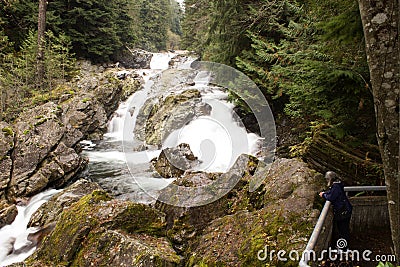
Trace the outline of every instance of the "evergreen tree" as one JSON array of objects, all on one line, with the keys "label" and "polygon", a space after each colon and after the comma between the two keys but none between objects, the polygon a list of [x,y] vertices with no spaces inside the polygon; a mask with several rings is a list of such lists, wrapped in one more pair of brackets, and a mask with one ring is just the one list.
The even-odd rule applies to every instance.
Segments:
[{"label": "evergreen tree", "polygon": [[78,57],[88,58],[94,61],[107,61],[111,59],[114,53],[123,47],[126,42],[132,41],[133,37],[130,28],[131,19],[128,13],[128,2],[124,0],[97,1],[91,0],[72,0],[67,2],[62,0],[56,0],[49,3],[48,9],[51,13],[52,20],[58,22],[49,24],[50,27],[54,26],[53,30],[58,33],[59,28],[63,29],[67,35],[71,37],[73,47],[75,52]]},{"label": "evergreen tree", "polygon": [[[341,7],[348,6],[346,10],[333,17],[322,22],[309,11],[292,1],[270,2],[264,0],[267,8],[253,9],[251,16],[257,18],[262,22],[248,31],[248,35],[251,40],[251,49],[243,52],[242,56],[237,58],[237,66],[258,84],[272,104],[275,112],[281,112],[280,107],[284,104],[286,113],[294,118],[302,118],[303,122],[319,121],[334,126],[331,130],[337,137],[342,137],[346,134],[360,135],[373,141],[373,134],[374,130],[372,101],[368,83],[368,74],[365,56],[362,50],[362,32],[360,26],[357,5],[352,1],[346,1],[341,2]],[[359,121],[358,126],[353,125],[355,120]],[[270,12],[263,12],[264,9]]]},{"label": "evergreen tree", "polygon": [[380,2],[375,1],[359,0],[359,5],[361,14],[365,37],[372,88],[374,97],[377,122],[377,137],[380,151],[382,158],[385,176],[385,181],[387,188],[387,198],[393,248],[396,258],[395,265],[400,265],[400,197],[399,152],[400,139],[399,122],[400,78],[400,45],[399,41],[400,31],[399,25],[400,19],[400,5],[399,1],[395,0]]},{"label": "evergreen tree", "polygon": [[210,17],[212,0],[185,0],[185,12],[184,17],[182,21],[182,44],[183,48],[197,52],[201,57],[207,48],[207,42],[209,34],[209,28],[211,19]]},{"label": "evergreen tree", "polygon": [[45,69],[45,75],[43,81],[43,85],[40,91],[36,91],[37,60],[36,60],[38,48],[37,43],[37,33],[32,31],[28,36],[21,46],[18,53],[13,52],[7,53],[0,52],[1,56],[0,77],[0,86],[3,99],[2,104],[2,117],[7,117],[8,120],[12,119],[25,107],[35,104],[31,101],[48,101],[52,95],[51,90],[55,89],[57,85],[65,82],[65,79],[70,78],[75,71],[75,62],[73,55],[70,51],[71,45],[69,38],[63,35],[57,37],[51,32],[46,32],[45,45],[44,51],[46,55],[44,63]]},{"label": "evergreen tree", "polygon": [[170,4],[169,0],[143,0],[140,9],[139,13],[139,17],[141,25],[141,32],[139,40],[140,46],[144,49],[151,51],[157,51],[161,50],[166,49],[167,33],[170,26]]},{"label": "evergreen tree", "polygon": [[183,12],[181,7],[179,3],[177,1],[173,0],[171,0],[171,4],[170,11],[171,12],[170,19],[170,28],[171,32],[177,35],[182,35],[182,31],[181,22],[183,16]]},{"label": "evergreen tree", "polygon": [[15,50],[18,50],[28,35],[31,30],[35,31],[37,28],[38,16],[38,1],[33,0],[15,1],[0,0],[0,17],[3,21],[3,29],[8,38],[14,45]]}]

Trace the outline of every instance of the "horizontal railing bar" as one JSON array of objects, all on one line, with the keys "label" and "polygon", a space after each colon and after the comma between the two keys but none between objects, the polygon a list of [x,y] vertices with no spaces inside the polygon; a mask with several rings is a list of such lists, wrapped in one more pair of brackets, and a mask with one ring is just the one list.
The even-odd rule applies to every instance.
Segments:
[{"label": "horizontal railing bar", "polygon": [[344,186],[344,191],[350,192],[359,191],[386,191],[386,186],[346,186],[345,188]]}]

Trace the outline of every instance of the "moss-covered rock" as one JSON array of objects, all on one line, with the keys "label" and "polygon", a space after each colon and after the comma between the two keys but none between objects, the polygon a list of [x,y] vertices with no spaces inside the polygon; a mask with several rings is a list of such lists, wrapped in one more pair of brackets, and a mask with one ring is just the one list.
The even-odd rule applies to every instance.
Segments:
[{"label": "moss-covered rock", "polygon": [[[319,212],[314,207],[314,203],[318,193],[322,187],[323,176],[308,168],[306,164],[298,160],[279,159],[272,164],[269,172],[265,174],[265,180],[258,192],[263,196],[255,202],[262,205],[255,209],[240,209],[232,213],[213,220],[198,236],[198,238],[192,241],[186,251],[186,266],[263,266],[269,264],[273,266],[297,266],[299,262],[286,262],[278,261],[276,252],[274,258],[263,261],[257,258],[257,253],[267,246],[269,251],[273,250],[278,251],[282,249],[287,251],[296,250],[301,254],[311,233]],[[248,197],[249,204],[253,202]],[[246,203],[246,198],[242,201]]]},{"label": "moss-covered rock", "polygon": [[146,205],[112,199],[105,191],[95,190],[90,194],[83,197],[62,212],[52,233],[45,239],[43,243],[27,262],[27,266],[37,266],[41,264],[45,266],[92,266],[95,262],[95,266],[178,266],[181,260],[164,237],[165,233],[165,223],[164,214]]},{"label": "moss-covered rock", "polygon": [[191,150],[189,144],[183,143],[173,148],[166,148],[162,150],[159,156],[151,161],[154,168],[161,177],[168,178],[179,177],[184,174],[186,170],[188,170],[196,166],[199,162]]},{"label": "moss-covered rock", "polygon": [[79,252],[77,256],[71,265],[74,266],[147,266],[151,267],[178,266],[181,260],[180,258],[171,247],[168,241],[164,238],[156,238],[151,236],[141,235],[136,235],[130,236],[118,231],[109,230],[99,233],[90,233],[83,248]]},{"label": "moss-covered rock", "polygon": [[307,219],[307,215],[294,213],[289,215],[282,210],[269,210],[265,208],[254,212],[241,211],[233,215],[226,216],[215,220],[206,228],[198,241],[196,248],[190,253],[190,257],[186,266],[194,266],[202,264],[209,266],[265,266],[269,263],[272,266],[297,266],[299,262],[279,262],[276,257],[276,252],[273,258],[265,260],[259,260],[257,256],[259,251],[263,251],[267,247],[269,251],[273,250],[278,251],[282,249],[287,251],[294,250],[298,250],[300,255],[307,242],[307,238],[313,227],[312,223]]},{"label": "moss-covered rock", "polygon": [[[205,174],[200,172],[196,173],[188,173],[173,182],[174,185],[186,187],[197,187],[210,184],[218,179],[222,188],[233,188],[220,198],[205,205],[188,207],[179,207],[163,203],[159,200],[165,201],[162,194],[167,192],[173,197],[177,197],[168,191],[168,187],[163,190],[157,203],[156,207],[166,214],[167,226],[168,230],[167,235],[173,244],[174,248],[180,253],[185,254],[187,250],[208,224],[215,219],[244,210],[256,210],[262,207],[263,199],[263,187],[253,192],[249,192],[249,182],[253,171],[253,167],[257,159],[251,156],[243,154],[237,160],[230,170],[226,174],[216,173]],[[194,199],[193,196],[183,196],[179,199],[188,203]],[[210,197],[207,192],[203,195],[196,196],[198,201],[201,197],[207,198]],[[184,197],[188,197],[185,201]]]},{"label": "moss-covered rock", "polygon": [[179,129],[198,116],[209,115],[211,110],[209,105],[201,101],[201,95],[199,91],[194,89],[189,89],[180,93],[167,95],[166,97],[162,97],[156,101],[156,99],[149,99],[140,110],[135,128],[135,135],[139,140],[146,141],[147,144],[152,145],[161,146],[162,141],[171,133],[175,130]]},{"label": "moss-covered rock", "polygon": [[31,217],[28,227],[42,227],[48,224],[55,222],[59,220],[62,212],[81,199],[82,197],[91,193],[95,190],[101,190],[100,186],[96,184],[83,179],[81,179],[64,189],[60,192],[54,195],[35,212]]}]

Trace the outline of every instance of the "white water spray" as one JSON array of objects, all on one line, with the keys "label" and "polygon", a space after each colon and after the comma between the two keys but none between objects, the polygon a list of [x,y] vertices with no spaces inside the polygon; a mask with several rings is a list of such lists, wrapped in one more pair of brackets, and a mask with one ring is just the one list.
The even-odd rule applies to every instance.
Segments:
[{"label": "white water spray", "polygon": [[14,263],[23,261],[33,253],[36,247],[34,247],[25,252],[17,254],[12,252],[26,246],[28,246],[32,243],[28,239],[29,234],[37,232],[40,229],[33,227],[28,228],[27,226],[31,217],[36,211],[38,208],[60,190],[51,189],[47,191],[40,193],[32,198],[26,206],[17,206],[18,214],[11,225],[7,225],[0,229],[0,266],[6,266]]}]

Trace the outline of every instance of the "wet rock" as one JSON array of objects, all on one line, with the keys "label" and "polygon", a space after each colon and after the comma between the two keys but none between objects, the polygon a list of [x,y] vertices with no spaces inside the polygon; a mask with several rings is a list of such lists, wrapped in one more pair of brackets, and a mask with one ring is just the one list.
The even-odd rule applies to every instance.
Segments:
[{"label": "wet rock", "polygon": [[49,185],[59,187],[63,185],[76,175],[79,172],[85,168],[88,162],[76,153],[74,149],[66,147],[62,141],[53,152],[52,151],[43,163],[42,162],[42,167],[33,175],[30,178],[27,184],[25,194],[28,195],[32,195],[38,193]]},{"label": "wet rock", "polygon": [[183,143],[174,148],[169,148],[163,149],[158,158],[153,159],[152,162],[153,166],[158,173],[161,177],[168,178],[179,177],[184,174],[184,172],[192,168],[199,163],[196,156],[195,157],[188,144]]},{"label": "wet rock", "polygon": [[102,190],[98,184],[81,179],[66,188],[53,196],[35,212],[32,216],[28,225],[30,227],[42,227],[58,220],[63,210],[69,208],[73,204],[78,201],[84,196],[91,193],[95,190]]},{"label": "wet rock", "polygon": [[66,133],[62,140],[68,147],[73,147],[82,139],[95,132],[99,132],[101,133],[105,131],[107,126],[107,114],[102,104],[95,98],[93,94],[86,93],[74,97],[72,100],[62,105],[63,112],[62,121],[65,126],[66,124]]},{"label": "wet rock", "polygon": [[161,146],[162,141],[170,135],[173,131],[181,128],[195,118],[201,116],[209,115],[211,111],[211,107],[202,101],[200,91],[193,89],[186,90],[179,94],[171,94],[164,98],[160,98],[157,104],[152,100],[147,101],[140,111],[135,129],[136,136],[140,140],[146,141],[147,144],[152,145]]},{"label": "wet rock", "polygon": [[137,49],[131,49],[127,48],[122,51],[116,56],[115,60],[119,62],[119,65],[126,68],[141,69],[150,69],[150,65],[153,54],[149,52],[143,50]]},{"label": "wet rock", "polygon": [[187,63],[191,61],[193,61],[193,57],[192,59],[188,54],[179,54],[175,56],[169,61],[169,67],[172,68],[176,68],[178,66],[182,66],[182,64]]},{"label": "wet rock", "polygon": [[4,201],[0,201],[0,228],[8,224],[11,224],[14,220],[18,213],[18,212],[17,208],[15,204],[9,204],[7,201],[3,200]]},{"label": "wet rock", "polygon": [[[213,220],[241,210],[255,210],[261,208],[264,194],[262,188],[253,192],[249,192],[249,183],[254,166],[257,162],[256,158],[246,155],[241,155],[237,160],[229,172],[225,174],[217,173],[187,173],[182,177],[174,181],[173,185],[188,187],[195,187],[199,188],[206,185],[211,185],[209,189],[198,190],[196,195],[179,194],[174,187],[169,186],[162,190],[161,194],[155,206],[157,208],[166,214],[167,226],[168,230],[167,235],[176,250],[180,253],[184,254],[191,245],[202,232],[205,227]],[[173,203],[173,199],[179,199],[181,203],[193,204],[193,201],[202,201],[207,204],[191,207],[180,207],[165,203]],[[213,194],[221,196],[217,200],[213,199]],[[207,203],[210,198],[211,200]]]},{"label": "wet rock", "polygon": [[168,241],[163,237],[165,230],[164,214],[145,205],[119,200],[114,200],[103,191],[94,191],[93,193],[85,196],[62,212],[54,230],[27,262],[27,266],[52,266],[67,263],[76,266],[100,266],[179,266],[180,258],[171,247]]},{"label": "wet rock", "polygon": [[[17,196],[21,196],[26,194],[26,190],[29,184],[29,179],[35,172],[39,166],[49,154],[55,149],[65,133],[65,129],[61,119],[61,108],[54,103],[50,102],[39,106],[20,115],[15,125],[16,133],[16,138],[15,147],[12,155],[13,159],[12,188],[8,189],[12,191]],[[46,185],[38,183],[35,187],[39,190],[45,188]]]},{"label": "wet rock", "polygon": [[62,104],[63,113],[62,120],[66,127],[67,132],[62,141],[69,147],[73,147],[81,140],[85,138],[93,140],[97,140],[101,139],[103,134],[107,129],[107,124],[122,99],[123,101],[129,95],[141,88],[143,80],[136,75],[131,75],[123,80],[117,79],[118,69],[113,69],[101,72],[90,71],[90,67],[89,70],[83,71],[84,75],[78,79],[77,84],[81,87],[81,91],[70,100]]}]

